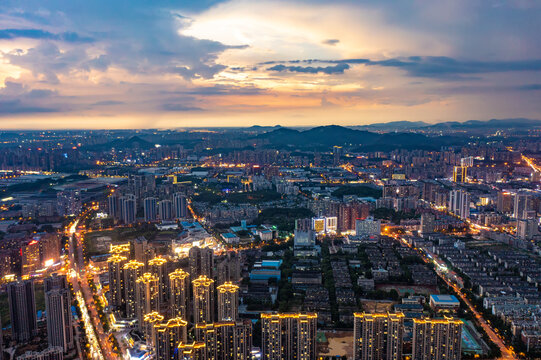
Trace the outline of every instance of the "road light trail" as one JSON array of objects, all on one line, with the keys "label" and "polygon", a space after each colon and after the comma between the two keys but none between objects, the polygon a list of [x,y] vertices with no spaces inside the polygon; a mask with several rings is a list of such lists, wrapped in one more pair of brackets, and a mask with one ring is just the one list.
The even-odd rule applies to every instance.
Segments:
[{"label": "road light trail", "polygon": [[98,338],[92,324],[85,302],[85,300],[80,290],[76,294],[76,298],[81,312],[86,336],[91,348],[91,355],[93,359],[101,360],[105,360],[101,351],[99,343]]}]

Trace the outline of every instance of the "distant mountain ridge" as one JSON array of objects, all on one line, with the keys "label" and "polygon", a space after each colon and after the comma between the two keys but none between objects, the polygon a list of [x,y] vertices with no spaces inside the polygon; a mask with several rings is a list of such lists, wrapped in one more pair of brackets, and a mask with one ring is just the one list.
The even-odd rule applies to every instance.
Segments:
[{"label": "distant mountain ridge", "polygon": [[442,145],[451,143],[450,138],[444,137],[429,137],[422,134],[409,133],[405,132],[399,133],[386,133],[382,134],[335,125],[317,127],[303,131],[287,128],[281,128],[258,135],[254,138],[261,140],[267,140],[270,144],[275,145],[303,147],[312,147],[351,146],[357,146],[367,150],[371,149],[378,150],[400,148],[422,148],[431,149],[438,148]]},{"label": "distant mountain ridge", "polygon": [[397,121],[385,123],[377,123],[365,125],[351,126],[351,128],[367,130],[384,131],[400,131],[420,129],[432,130],[457,129],[487,129],[527,127],[536,127],[541,126],[541,120],[522,118],[510,118],[508,119],[472,120],[469,120],[464,122],[452,121],[432,124],[421,121]]}]

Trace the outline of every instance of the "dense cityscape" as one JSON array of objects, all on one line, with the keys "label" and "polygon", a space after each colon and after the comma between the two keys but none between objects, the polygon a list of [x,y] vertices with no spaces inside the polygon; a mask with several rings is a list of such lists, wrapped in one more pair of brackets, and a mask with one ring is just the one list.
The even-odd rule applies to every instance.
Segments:
[{"label": "dense cityscape", "polygon": [[0,360],[541,360],[541,0],[153,0],[0,0]]},{"label": "dense cityscape", "polygon": [[258,127],[175,131],[34,131],[1,133],[1,280],[2,357],[9,359],[400,359],[535,358],[541,353],[540,220],[541,122],[519,120],[499,121],[428,126],[397,132],[395,123],[364,129],[330,126],[311,128]]}]

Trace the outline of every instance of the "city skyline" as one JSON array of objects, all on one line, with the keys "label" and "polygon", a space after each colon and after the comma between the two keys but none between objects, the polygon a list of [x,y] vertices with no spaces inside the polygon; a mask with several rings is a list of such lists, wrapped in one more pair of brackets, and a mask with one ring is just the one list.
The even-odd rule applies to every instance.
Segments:
[{"label": "city skyline", "polygon": [[541,0],[246,0],[154,1],[0,0],[0,360],[518,360],[541,359],[541,7]]},{"label": "city skyline", "polygon": [[366,2],[341,1],[330,4],[322,1],[248,1],[110,2],[75,3],[59,0],[45,3],[4,1],[0,8],[0,129],[110,128],[168,128],[260,125],[313,126],[328,124],[353,125],[404,120],[430,122],[522,117],[541,119],[541,106],[538,100],[541,83],[541,41],[538,36],[541,6],[538,2],[518,1],[466,1],[418,2],[396,1]]},{"label": "city skyline", "polygon": [[410,122],[357,127],[325,126],[310,129],[265,127],[213,128],[181,132],[166,130],[1,131],[0,136],[0,307],[6,309],[1,313],[0,355],[18,360],[151,360],[235,360],[344,359],[362,360],[531,359],[541,357],[541,185],[541,123],[518,119],[511,121],[428,124]]}]

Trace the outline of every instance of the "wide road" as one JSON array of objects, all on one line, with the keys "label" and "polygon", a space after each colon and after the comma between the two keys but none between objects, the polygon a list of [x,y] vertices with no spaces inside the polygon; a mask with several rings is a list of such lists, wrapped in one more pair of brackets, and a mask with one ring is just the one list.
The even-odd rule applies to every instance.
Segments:
[{"label": "wide road", "polygon": [[541,165],[540,167],[537,163],[536,165],[536,159],[528,157],[522,154],[521,153],[522,160],[524,160],[533,170],[537,172],[541,172]]},{"label": "wide road", "polygon": [[112,345],[108,338],[108,336],[104,331],[95,306],[92,293],[87,281],[83,255],[82,239],[78,231],[78,220],[73,223],[69,231],[70,235],[69,242],[69,261],[71,276],[69,276],[75,294],[80,296],[79,300],[85,302],[80,307],[81,312],[83,312],[83,319],[87,336],[95,339],[89,339],[91,344],[93,354],[93,358],[101,360],[103,359],[112,360],[119,358],[112,350]]}]

